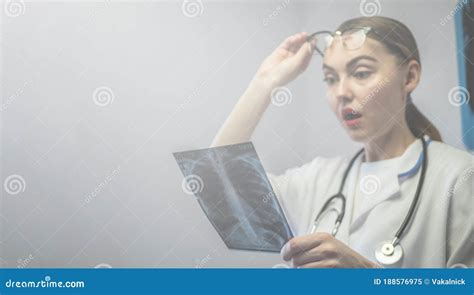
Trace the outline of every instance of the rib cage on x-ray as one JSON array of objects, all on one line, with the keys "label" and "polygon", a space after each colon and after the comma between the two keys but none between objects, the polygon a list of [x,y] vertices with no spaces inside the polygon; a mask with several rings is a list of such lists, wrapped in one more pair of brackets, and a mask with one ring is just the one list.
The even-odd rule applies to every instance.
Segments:
[{"label": "rib cage on x-ray", "polygon": [[176,153],[174,155],[188,183],[188,189],[196,196],[203,210],[228,247],[238,249],[276,251],[280,251],[281,247],[291,238],[292,234],[262,166],[251,142]]}]

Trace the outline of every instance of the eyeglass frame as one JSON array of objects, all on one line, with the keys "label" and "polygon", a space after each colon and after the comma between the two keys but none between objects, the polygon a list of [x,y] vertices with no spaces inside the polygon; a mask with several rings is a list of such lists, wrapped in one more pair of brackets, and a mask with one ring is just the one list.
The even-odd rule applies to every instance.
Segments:
[{"label": "eyeglass frame", "polygon": [[[389,41],[385,40],[381,34],[379,33],[373,28],[369,26],[355,26],[357,27],[352,27],[347,29],[343,31],[339,31],[339,30],[334,32],[326,30],[320,31],[315,32],[308,36],[307,35],[306,41],[311,43],[311,39],[315,36],[319,34],[328,33],[334,38],[334,35],[341,36],[342,36],[344,32],[346,32],[350,30],[355,30],[359,29],[364,31],[365,37],[364,41],[361,46],[366,42],[367,36],[370,32],[372,32],[380,38],[381,40],[374,39],[380,42],[385,42],[390,45],[396,48],[403,56],[403,57],[408,58],[399,45]],[[314,48],[322,57],[324,57],[324,53],[319,50],[315,45]]]}]

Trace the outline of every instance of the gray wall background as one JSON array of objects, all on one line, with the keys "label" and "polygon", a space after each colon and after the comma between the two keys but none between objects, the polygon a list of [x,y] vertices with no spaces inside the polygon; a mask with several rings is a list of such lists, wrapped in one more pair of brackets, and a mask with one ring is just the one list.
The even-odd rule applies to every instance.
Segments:
[{"label": "gray wall background", "polygon": [[[299,31],[333,30],[342,21],[371,11],[360,1],[286,1],[90,1],[2,1],[1,27],[1,122],[2,126],[1,143],[1,267],[271,267],[280,262],[279,255],[227,250],[193,198],[181,189],[182,176],[172,156],[171,152],[207,147],[264,58],[287,36]],[[352,153],[356,148],[339,125],[326,103],[319,58],[315,58],[306,73],[288,86],[292,93],[292,103],[279,107],[271,105],[252,139],[267,170],[277,173],[309,161],[317,155],[330,156]],[[447,143],[462,148],[459,109],[448,102],[448,93],[457,83],[457,73],[454,22],[445,18],[455,9],[454,1],[403,0],[397,1],[372,1],[378,14],[400,19],[413,30],[421,51],[423,70],[422,82],[414,94],[414,101],[439,129]],[[109,87],[100,96],[94,96],[102,87]]]}]

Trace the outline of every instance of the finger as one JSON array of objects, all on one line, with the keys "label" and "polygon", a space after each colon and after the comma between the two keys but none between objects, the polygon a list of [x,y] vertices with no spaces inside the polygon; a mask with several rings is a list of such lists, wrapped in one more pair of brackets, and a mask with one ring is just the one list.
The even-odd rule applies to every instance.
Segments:
[{"label": "finger", "polygon": [[289,61],[288,62],[291,66],[292,70],[297,73],[301,73],[306,70],[313,56],[313,53],[310,44],[305,42],[294,56],[290,57]]},{"label": "finger", "polygon": [[335,260],[320,260],[322,261],[312,262],[297,267],[299,268],[336,268],[340,267],[338,262]]},{"label": "finger", "polygon": [[324,241],[328,239],[330,235],[322,232],[318,232],[313,234],[295,237],[288,241],[282,249],[281,253],[284,260],[288,261],[294,256],[302,252],[310,249],[315,247],[319,245]]},{"label": "finger", "polygon": [[297,34],[295,34],[286,38],[277,48],[279,49],[283,49],[290,50],[291,47],[293,43],[296,38]]},{"label": "finger", "polygon": [[298,51],[305,42],[306,40],[306,33],[302,32],[304,33],[299,33],[295,35],[295,37],[292,41],[292,43],[290,47],[290,51],[291,51],[294,53],[298,52]]},{"label": "finger", "polygon": [[[307,38],[306,34],[301,36],[301,45],[298,49],[298,53],[296,54],[300,53],[300,51],[303,53],[310,53],[312,54],[313,47],[308,41],[307,43]],[[301,51],[303,49],[307,49],[303,51]]]},{"label": "finger", "polygon": [[331,254],[327,251],[324,250],[324,244],[315,247],[307,251],[302,252],[292,257],[292,264],[296,267],[313,262],[315,262],[331,258],[333,258]]},{"label": "finger", "polygon": [[314,36],[310,38],[311,39],[307,41],[311,44],[312,49],[314,49],[316,47],[318,39],[317,40],[317,36]]},{"label": "finger", "polygon": [[293,54],[297,52],[301,45],[304,41],[302,40],[306,40],[307,34],[306,32],[301,32],[303,33],[298,33],[290,36],[283,41],[275,50],[274,52],[277,52],[281,50],[289,51],[293,53]]},{"label": "finger", "polygon": [[307,42],[300,48],[300,49],[296,55],[295,58],[298,62],[300,65],[302,71],[304,71],[308,66],[313,56],[313,49],[311,45]]}]

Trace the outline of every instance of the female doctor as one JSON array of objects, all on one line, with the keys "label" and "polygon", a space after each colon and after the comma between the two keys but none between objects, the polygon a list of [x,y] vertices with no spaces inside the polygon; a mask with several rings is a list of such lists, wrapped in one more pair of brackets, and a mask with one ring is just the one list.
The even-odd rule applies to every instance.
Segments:
[{"label": "female doctor", "polygon": [[[318,157],[302,166],[286,170],[282,175],[267,174],[295,236],[281,249],[282,258],[298,268],[345,267],[369,268],[376,267],[474,267],[474,227],[473,210],[474,156],[443,143],[437,130],[420,112],[411,101],[411,94],[420,82],[421,62],[415,39],[409,29],[397,20],[384,17],[364,17],[349,20],[340,25],[336,32],[322,31],[309,35],[304,32],[293,35],[282,42],[263,62],[251,82],[214,139],[212,146],[231,144],[248,141],[272,98],[272,91],[292,81],[307,68],[314,54],[322,56],[324,81],[327,85],[327,97],[330,106],[350,138],[363,146],[360,151],[346,157],[326,158]],[[434,93],[433,100],[444,98]]]}]

